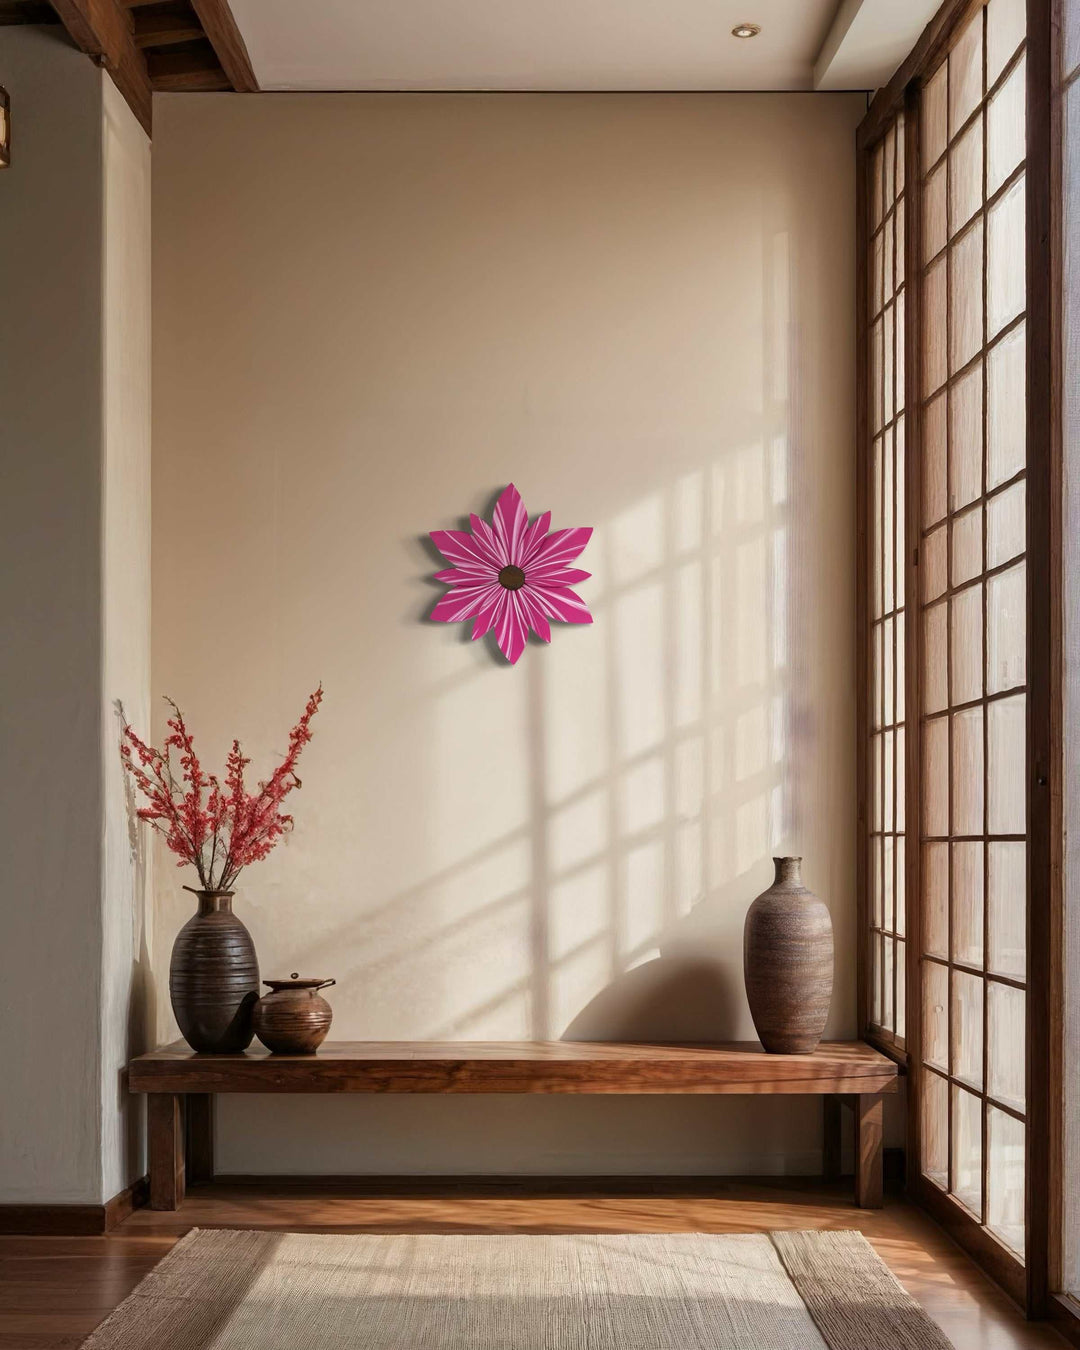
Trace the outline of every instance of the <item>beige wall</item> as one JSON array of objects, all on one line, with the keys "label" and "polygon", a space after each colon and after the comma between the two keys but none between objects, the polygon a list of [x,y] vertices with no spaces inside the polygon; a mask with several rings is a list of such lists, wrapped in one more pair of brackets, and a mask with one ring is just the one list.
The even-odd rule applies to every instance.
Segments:
[{"label": "beige wall", "polygon": [[104,233],[103,273],[102,652],[102,710],[104,814],[102,911],[101,1082],[103,1196],[112,1196],[145,1171],[141,1102],[128,1093],[124,1071],[128,1058],[150,1047],[154,1032],[148,1020],[150,996],[148,848],[133,816],[133,802],[119,756],[121,716],[145,726],[150,708],[150,141],[109,76],[102,76],[102,158]]},{"label": "beige wall", "polygon": [[[335,1035],[358,1038],[751,1037],[740,972],[744,909],[771,877],[770,853],[795,851],[834,914],[839,962],[831,1034],[854,1032],[853,131],[865,100],[842,95],[294,95],[160,97],[154,105],[154,687],[179,699],[213,758],[235,731],[261,768],[279,751],[308,691],[321,679],[327,688],[288,845],[241,879],[236,907],[252,929],[267,976],[296,970],[337,977]],[[748,1101],[281,1100],[221,1104],[218,1165],[225,1171],[814,1171],[821,1147],[816,1106]],[[512,479],[533,511],[597,529],[583,560],[594,627],[562,630],[510,669],[457,629],[422,622],[438,592],[424,534],[483,507]],[[190,909],[176,868],[158,867],[155,966],[163,988],[170,941]]]},{"label": "beige wall", "polygon": [[3,856],[4,973],[0,1039],[4,1084],[0,1118],[0,1201],[97,1201],[98,1106],[96,1010],[99,995],[100,775],[99,669],[100,655],[100,205],[100,72],[45,29],[9,27],[0,30],[0,67],[14,106],[12,166],[0,172],[0,493],[0,598],[4,639],[0,647],[0,846]]},{"label": "beige wall", "polygon": [[13,105],[13,163],[0,174],[0,479],[0,765],[0,835],[3,974],[0,1001],[0,1203],[100,1203],[142,1172],[138,1121],[121,1082],[123,1063],[138,1039],[144,995],[133,995],[133,951],[142,930],[145,901],[117,762],[115,699],[142,710],[149,704],[149,443],[148,140],[105,74],[71,46],[59,27],[0,27],[0,71]]}]

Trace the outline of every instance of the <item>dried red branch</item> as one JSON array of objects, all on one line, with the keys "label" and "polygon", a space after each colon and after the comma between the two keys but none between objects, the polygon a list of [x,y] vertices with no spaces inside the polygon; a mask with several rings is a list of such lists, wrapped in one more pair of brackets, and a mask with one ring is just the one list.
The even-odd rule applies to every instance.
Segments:
[{"label": "dried red branch", "polygon": [[[313,737],[309,727],[323,697],[321,684],[308,700],[300,720],[290,733],[287,754],[269,780],[259,783],[258,793],[247,793],[243,772],[251,760],[243,756],[239,742],[234,740],[226,762],[224,790],[217,777],[203,771],[181,711],[171,699],[167,700],[172,710],[163,752],[144,742],[125,724],[120,752],[126,768],[148,804],[136,814],[163,835],[170,850],[179,855],[179,866],[194,865],[203,890],[229,890],[244,867],[267,856],[279,838],[293,826],[293,817],[280,809],[285,796],[302,785],[294,769],[303,748]],[[174,771],[171,755],[176,750],[179,775]]]}]

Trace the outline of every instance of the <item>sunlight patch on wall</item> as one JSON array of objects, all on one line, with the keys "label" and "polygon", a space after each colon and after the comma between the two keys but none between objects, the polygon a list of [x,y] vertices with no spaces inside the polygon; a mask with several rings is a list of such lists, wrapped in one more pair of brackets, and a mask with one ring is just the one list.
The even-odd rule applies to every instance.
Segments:
[{"label": "sunlight patch on wall", "polygon": [[550,896],[548,951],[551,960],[557,963],[584,947],[602,940],[609,974],[610,962],[606,954],[610,952],[610,915],[611,911],[610,874],[606,856],[552,884]]},{"label": "sunlight patch on wall", "polygon": [[654,581],[617,595],[607,612],[612,629],[614,660],[619,676],[615,687],[617,747],[622,755],[630,757],[659,746],[665,735],[664,694],[665,593],[661,582]]},{"label": "sunlight patch on wall", "polygon": [[639,954],[642,948],[656,941],[663,927],[663,900],[665,881],[663,844],[659,841],[650,841],[630,848],[626,853],[622,926],[623,948],[628,954]]},{"label": "sunlight patch on wall", "polygon": [[[579,643],[556,641],[544,652],[543,705],[544,736],[542,748],[546,781],[551,802],[556,803],[601,781],[609,765],[605,731],[608,718],[610,678],[600,624],[607,622],[605,615],[582,640],[594,644],[590,659],[583,659]],[[603,556],[599,547],[591,547],[587,556],[594,575],[590,593],[595,597],[603,587],[599,579]]]},{"label": "sunlight patch on wall", "polygon": [[699,559],[678,564],[674,573],[671,600],[674,635],[674,650],[669,656],[673,672],[672,713],[676,727],[690,727],[702,717],[703,669],[703,647],[705,626],[702,563]]},{"label": "sunlight patch on wall", "polygon": [[524,767],[529,754],[525,730],[525,686],[522,680],[505,679],[503,670],[486,669],[435,696],[427,718],[429,742],[428,764],[431,781],[440,785],[425,814],[424,847],[432,868],[450,866],[525,824],[529,808],[527,770],[507,774],[503,769],[511,757]]},{"label": "sunlight patch on wall", "polygon": [[588,789],[583,796],[576,796],[564,806],[552,808],[550,814],[548,855],[552,874],[557,876],[599,855],[608,846],[609,802],[609,789],[598,786]]},{"label": "sunlight patch on wall", "polygon": [[663,761],[659,755],[655,755],[630,766],[623,775],[617,816],[619,832],[624,836],[630,836],[661,824],[665,818],[665,770]]}]

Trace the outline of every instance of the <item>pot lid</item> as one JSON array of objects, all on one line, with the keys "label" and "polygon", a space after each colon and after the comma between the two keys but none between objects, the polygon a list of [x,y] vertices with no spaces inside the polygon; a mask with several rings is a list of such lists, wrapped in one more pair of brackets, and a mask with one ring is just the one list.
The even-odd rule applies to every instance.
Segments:
[{"label": "pot lid", "polygon": [[299,989],[315,989],[332,985],[337,981],[320,977],[302,977],[294,971],[287,979],[265,979],[261,982],[274,990],[294,988]]}]

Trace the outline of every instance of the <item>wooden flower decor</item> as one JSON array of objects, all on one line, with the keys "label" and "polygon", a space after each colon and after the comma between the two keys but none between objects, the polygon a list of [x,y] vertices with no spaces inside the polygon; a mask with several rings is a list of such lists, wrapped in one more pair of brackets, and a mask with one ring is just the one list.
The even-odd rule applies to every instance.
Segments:
[{"label": "wooden flower decor", "polygon": [[452,566],[436,574],[436,579],[451,587],[434,606],[431,619],[451,623],[473,619],[473,641],[493,630],[499,648],[510,663],[514,665],[524,650],[530,629],[545,642],[551,642],[550,619],[571,624],[591,624],[592,618],[584,601],[570,588],[591,574],[569,566],[587,545],[593,529],[580,527],[550,531],[551,512],[545,512],[531,523],[519,493],[512,483],[500,494],[490,523],[472,513],[469,530],[439,530],[431,532],[431,540]]}]

